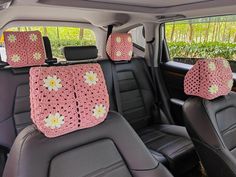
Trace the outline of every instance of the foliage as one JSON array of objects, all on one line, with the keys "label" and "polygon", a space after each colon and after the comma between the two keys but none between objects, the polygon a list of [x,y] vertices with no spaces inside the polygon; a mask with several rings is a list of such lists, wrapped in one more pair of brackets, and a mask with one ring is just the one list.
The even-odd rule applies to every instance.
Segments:
[{"label": "foliage", "polygon": [[168,45],[170,52],[171,58],[214,58],[219,57],[224,58],[230,60],[236,60],[236,18],[235,14],[230,16],[212,17],[186,20],[168,23],[166,23],[166,37]]},{"label": "foliage", "polygon": [[170,53],[171,58],[219,58],[217,57],[233,60],[231,59],[235,60],[236,56],[236,44],[229,43],[215,42],[198,43],[178,42],[169,42],[168,45]]}]

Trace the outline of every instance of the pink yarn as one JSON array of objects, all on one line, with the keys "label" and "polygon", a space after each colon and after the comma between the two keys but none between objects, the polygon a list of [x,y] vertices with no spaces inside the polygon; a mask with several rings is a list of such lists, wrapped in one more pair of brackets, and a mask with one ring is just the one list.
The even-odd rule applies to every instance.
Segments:
[{"label": "pink yarn", "polygon": [[[30,73],[30,89],[31,111],[31,116],[33,121],[41,132],[45,134],[48,137],[56,137],[62,135],[81,129],[92,127],[104,121],[109,110],[109,98],[104,78],[103,72],[99,64],[81,64],[79,65],[51,67],[39,67],[31,68]],[[49,115],[56,115],[56,113],[64,117],[58,127],[49,126],[46,121],[49,120]],[[59,82],[57,83],[59,87],[51,90],[45,86],[46,81],[49,76],[56,78]],[[94,110],[98,107],[103,108],[104,114],[95,114]],[[93,78],[91,82],[87,78]]]},{"label": "pink yarn", "polygon": [[7,57],[7,61],[11,67],[21,67],[39,65],[45,64],[44,63],[46,56],[42,39],[41,33],[38,31],[32,31],[30,32],[4,32],[4,39],[6,50]]},{"label": "pink yarn", "polygon": [[106,51],[111,60],[116,61],[123,61],[127,60],[127,61],[131,60],[133,52],[133,47],[132,38],[130,34],[124,33],[114,33],[110,35],[107,42]]},{"label": "pink yarn", "polygon": [[185,77],[184,82],[184,90],[187,95],[192,95],[201,97],[206,99],[211,100],[220,96],[226,95],[231,91],[233,84],[233,78],[232,71],[228,62],[228,61],[221,59],[208,59],[204,60],[199,60],[188,72]]}]

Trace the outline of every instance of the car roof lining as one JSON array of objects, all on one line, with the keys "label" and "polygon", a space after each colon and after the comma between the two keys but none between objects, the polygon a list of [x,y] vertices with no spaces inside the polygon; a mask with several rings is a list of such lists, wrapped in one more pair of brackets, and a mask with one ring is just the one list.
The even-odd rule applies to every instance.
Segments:
[{"label": "car roof lining", "polygon": [[[12,4],[8,9],[0,10],[0,28],[2,28],[11,21],[21,20],[44,21],[63,21],[87,23],[100,27],[104,27],[110,24],[121,24],[113,30],[117,31],[126,29],[137,24],[150,22],[153,23],[162,23],[170,16],[174,18],[178,16],[189,18],[193,18],[205,16],[209,16],[229,14],[235,14],[236,1],[228,0],[191,0],[190,2],[186,0],[144,0],[140,2],[135,2],[135,0],[115,0],[111,1],[105,0],[66,0],[68,1],[60,0],[14,0]],[[147,2],[146,7],[140,6]],[[165,18],[160,20],[159,17],[163,17]]]}]

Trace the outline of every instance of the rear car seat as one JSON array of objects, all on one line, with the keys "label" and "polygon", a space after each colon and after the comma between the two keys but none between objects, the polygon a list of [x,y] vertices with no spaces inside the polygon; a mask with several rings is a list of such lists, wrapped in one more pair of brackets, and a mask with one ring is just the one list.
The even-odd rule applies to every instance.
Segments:
[{"label": "rear car seat", "polygon": [[[193,168],[198,163],[198,159],[195,153],[193,146],[185,128],[183,127],[172,125],[159,125],[161,124],[150,125],[150,121],[152,113],[152,105],[154,101],[154,96],[151,84],[146,72],[148,68],[144,59],[142,58],[134,58],[130,61],[124,61],[124,60],[115,62],[110,60],[87,60],[90,58],[97,58],[93,54],[97,51],[92,47],[88,47],[84,50],[80,47],[67,47],[63,50],[66,51],[64,54],[67,61],[72,62],[78,61],[83,62],[98,62],[101,66],[103,70],[110,98],[111,105],[109,109],[117,111],[117,96],[120,101],[123,116],[124,116],[140,136],[144,142],[150,149],[154,157],[168,167],[177,175],[179,175]],[[119,93],[115,93],[114,85],[119,84]],[[90,51],[87,55],[87,58],[80,58],[80,53],[82,56],[86,55],[85,51]],[[77,54],[76,58],[73,54]]]},{"label": "rear car seat", "polygon": [[149,123],[155,121],[160,122],[160,120],[154,120],[152,112],[153,105],[155,101],[154,98],[154,93],[150,82],[148,68],[144,59],[142,58],[132,58],[133,49],[131,36],[128,34],[114,33],[109,36],[106,49],[109,57],[112,62],[113,76],[113,80],[116,98],[117,107],[121,107],[119,111],[128,121],[140,136],[143,141],[151,151],[155,153],[159,152],[167,159],[169,167],[175,174],[180,175],[188,170],[192,169],[198,163],[198,159],[191,141],[185,128],[183,127],[172,125],[155,124]]},{"label": "rear car seat", "polygon": [[[1,146],[5,148],[10,149],[15,138],[18,133],[24,128],[28,125],[32,123],[30,117],[29,94],[28,77],[29,67],[20,68],[9,67],[1,69],[0,82],[6,84],[1,84],[0,88],[1,94],[1,99],[4,102],[0,102],[0,115],[1,120],[0,125],[0,140]],[[102,67],[105,77],[110,98],[111,110],[117,110],[113,95],[115,95],[113,85],[112,68],[111,69],[112,64],[109,60],[105,60],[103,61],[99,61]],[[164,156],[154,149],[155,150],[151,150],[157,159],[162,161],[164,164],[167,160],[171,163],[171,159],[168,159],[169,157],[165,155]],[[142,133],[143,129],[136,129],[140,134],[144,134],[148,135],[147,132],[152,132],[157,129],[150,130],[152,129],[145,129],[145,132]],[[86,58],[97,58],[95,57],[91,57],[92,52],[88,52],[89,56]],[[166,127],[162,127],[162,132],[165,132]],[[149,93],[153,91],[148,88],[147,89]],[[140,67],[144,67],[143,66],[140,62]],[[167,142],[166,146],[169,146],[168,141]],[[137,60],[135,58],[132,62]],[[139,59],[138,62],[143,60]],[[80,50],[80,54],[83,50]],[[78,57],[78,60],[82,59]],[[174,132],[174,138],[176,135]],[[183,132],[181,129],[181,133]],[[8,94],[4,93],[10,93]]]},{"label": "rear car seat", "polygon": [[[154,159],[146,147],[124,118],[119,114],[115,112],[109,112],[109,98],[102,70],[99,64],[82,64],[69,66],[39,67],[31,68],[30,73],[30,86],[31,114],[34,124],[24,129],[17,137],[10,152],[3,177],[44,177],[48,176],[53,177],[78,176],[76,177],[89,176],[126,177],[173,177],[160,163],[154,160]],[[94,78],[85,76],[92,73]],[[52,84],[50,79],[54,79],[54,84]]]}]

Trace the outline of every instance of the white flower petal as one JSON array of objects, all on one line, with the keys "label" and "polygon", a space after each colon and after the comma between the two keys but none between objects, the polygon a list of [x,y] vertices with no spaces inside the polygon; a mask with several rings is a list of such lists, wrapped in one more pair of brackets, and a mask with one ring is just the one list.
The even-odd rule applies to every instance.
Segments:
[{"label": "white flower petal", "polygon": [[61,88],[62,88],[61,80],[58,78],[56,77],[58,76],[54,76],[50,77],[52,76],[47,76],[47,78],[43,79],[44,83],[43,86],[45,87],[50,91],[55,90],[53,91],[57,91]]}]

